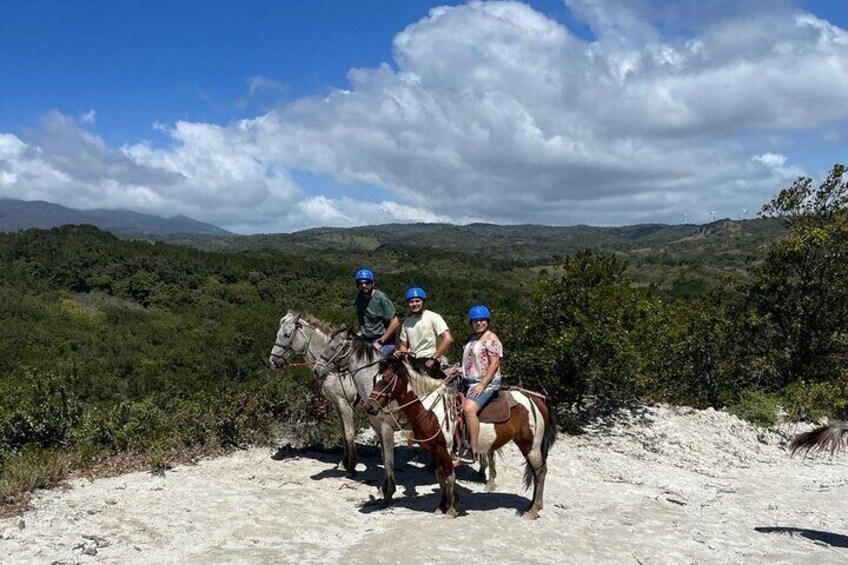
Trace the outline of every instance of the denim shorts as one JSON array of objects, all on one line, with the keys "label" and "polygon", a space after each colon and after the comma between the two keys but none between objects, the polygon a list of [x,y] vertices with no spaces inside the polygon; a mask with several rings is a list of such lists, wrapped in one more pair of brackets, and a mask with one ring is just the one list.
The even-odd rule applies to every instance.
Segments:
[{"label": "denim shorts", "polygon": [[[470,400],[476,403],[480,410],[491,398],[498,390],[490,387],[486,387],[482,393],[475,397],[468,396],[468,392],[466,390],[466,399]],[[471,387],[476,385],[476,383],[467,386],[469,391]]]}]

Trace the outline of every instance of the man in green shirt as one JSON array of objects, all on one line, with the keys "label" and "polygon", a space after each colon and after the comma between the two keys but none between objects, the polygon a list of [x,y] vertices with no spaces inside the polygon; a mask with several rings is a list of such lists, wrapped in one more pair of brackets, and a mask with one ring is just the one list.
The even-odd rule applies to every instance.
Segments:
[{"label": "man in green shirt", "polygon": [[395,334],[399,325],[399,321],[392,303],[386,294],[374,288],[374,274],[368,269],[362,268],[355,273],[355,282],[359,292],[356,297],[355,304],[357,319],[361,333],[366,340],[372,343],[372,347],[384,356],[389,356],[395,349]]}]

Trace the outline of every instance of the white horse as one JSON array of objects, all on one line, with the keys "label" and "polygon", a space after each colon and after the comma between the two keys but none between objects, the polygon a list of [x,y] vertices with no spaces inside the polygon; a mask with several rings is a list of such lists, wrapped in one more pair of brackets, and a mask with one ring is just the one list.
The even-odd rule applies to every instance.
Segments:
[{"label": "white horse", "polygon": [[[364,370],[337,370],[333,372],[325,371],[319,378],[323,395],[335,406],[341,421],[344,437],[344,448],[343,467],[349,476],[355,475],[358,460],[354,438],[356,433],[353,409],[370,394],[378,368],[376,364]],[[270,364],[275,369],[281,369],[294,355],[303,354],[306,364],[311,368],[315,367],[320,354],[328,344],[331,332],[325,324],[310,316],[288,311],[280,321],[275,343],[270,355]],[[395,492],[394,471],[394,427],[384,414],[368,417],[369,422],[375,431],[380,444],[385,473],[383,489],[384,499],[389,501]],[[380,356],[374,351],[376,360]]]}]

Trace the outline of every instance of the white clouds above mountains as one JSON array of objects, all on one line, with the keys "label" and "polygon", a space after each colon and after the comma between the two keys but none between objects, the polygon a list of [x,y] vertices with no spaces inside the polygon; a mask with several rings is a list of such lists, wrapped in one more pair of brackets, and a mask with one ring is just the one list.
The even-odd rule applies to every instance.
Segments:
[{"label": "white clouds above mountains", "polygon": [[[317,225],[349,225],[396,221],[468,221],[612,224],[682,220],[681,211],[704,220],[708,210],[735,217],[742,208],[754,209],[798,174],[819,174],[802,160],[812,144],[844,161],[844,140],[834,140],[834,131],[844,130],[848,89],[848,33],[787,3],[716,1],[693,20],[662,4],[569,0],[571,12],[589,25],[596,38],[588,42],[522,3],[491,2],[439,8],[395,35],[392,65],[350,70],[348,89],[296,100],[258,117],[225,125],[179,122],[164,129],[172,143],[165,148],[143,143],[109,149],[91,130],[94,111],[76,120],[53,111],[25,137],[0,133],[0,196],[49,200],[78,207],[124,207],[156,213],[182,213],[240,231],[281,231]],[[294,180],[297,170],[332,178],[333,195]]]}]

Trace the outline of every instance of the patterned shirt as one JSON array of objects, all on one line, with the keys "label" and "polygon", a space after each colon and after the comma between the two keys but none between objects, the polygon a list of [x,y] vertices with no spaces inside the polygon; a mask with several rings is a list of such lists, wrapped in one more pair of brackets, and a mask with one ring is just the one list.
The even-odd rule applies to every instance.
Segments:
[{"label": "patterned shirt", "polygon": [[[503,348],[501,342],[497,339],[472,339],[464,346],[462,363],[463,377],[466,384],[473,385],[482,381],[493,357],[503,358]],[[501,385],[501,375],[499,366],[491,382],[487,385],[486,389],[498,389]]]}]

